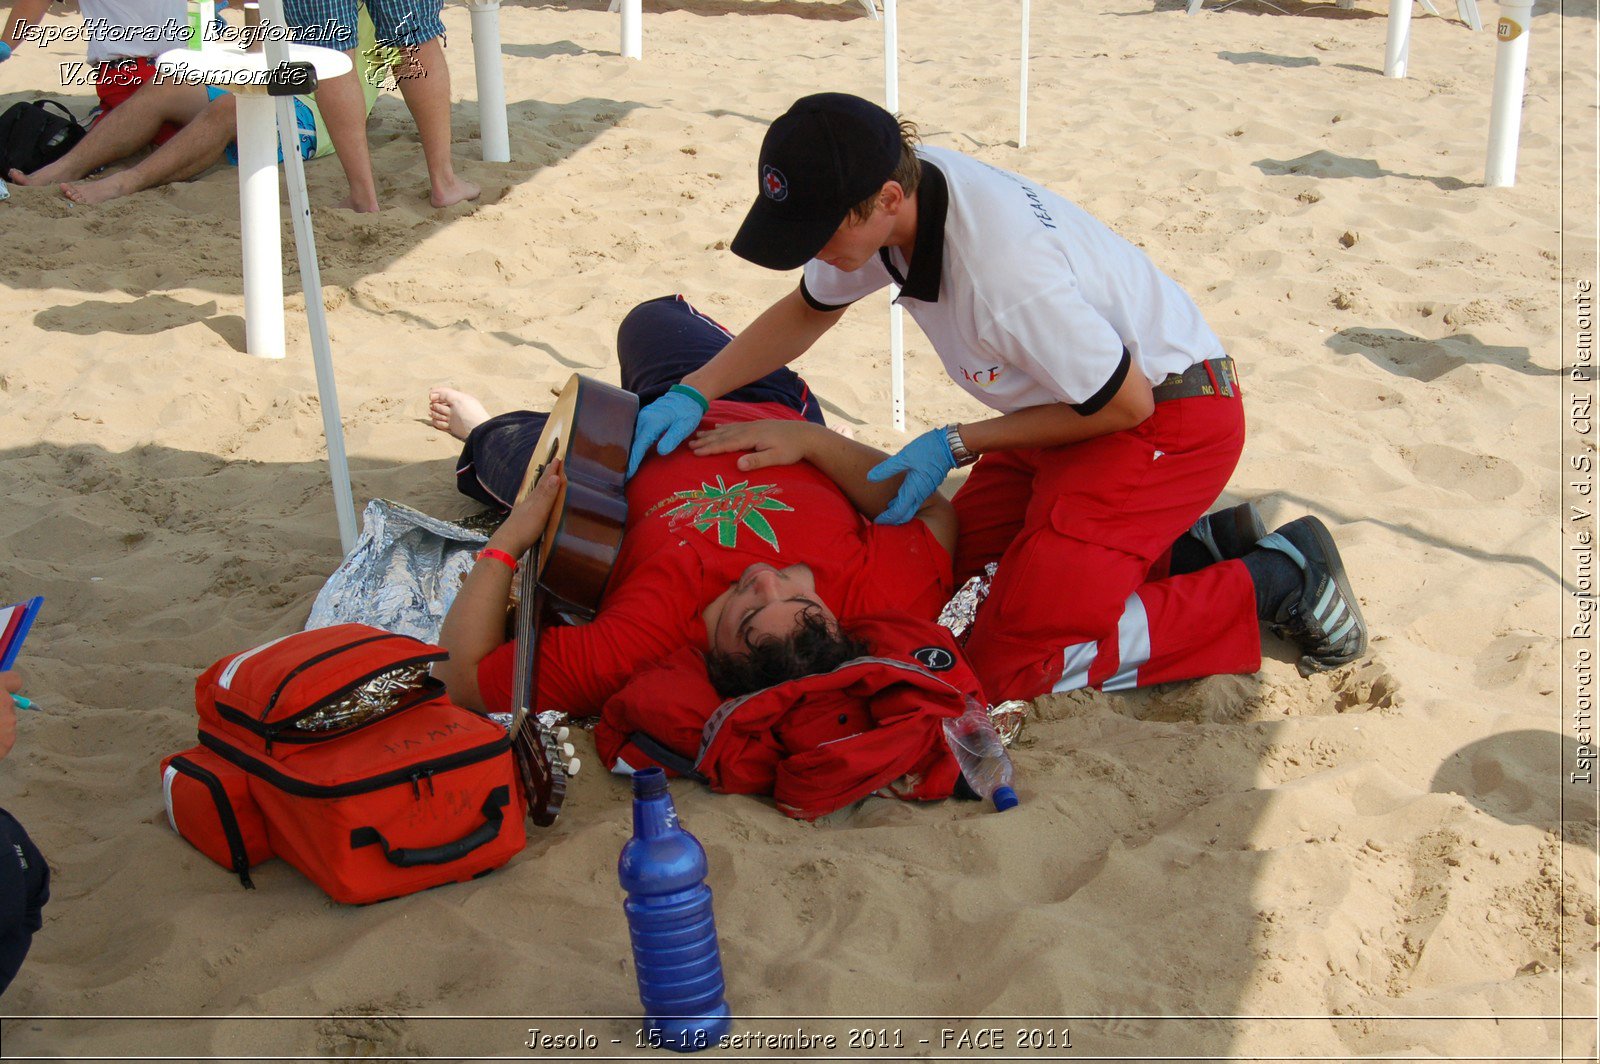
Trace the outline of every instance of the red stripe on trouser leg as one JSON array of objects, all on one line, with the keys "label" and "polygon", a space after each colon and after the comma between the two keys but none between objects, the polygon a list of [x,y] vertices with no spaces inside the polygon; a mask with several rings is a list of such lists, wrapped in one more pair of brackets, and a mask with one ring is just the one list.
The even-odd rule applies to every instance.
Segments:
[{"label": "red stripe on trouser leg", "polygon": [[[1204,397],[1158,404],[1153,416],[1136,428],[1067,446],[986,456],[955,500],[965,540],[970,528],[977,539],[958,550],[958,565],[973,566],[1021,516],[1020,527],[1005,549],[990,595],[980,610],[965,649],[991,700],[1035,697],[1061,682],[1066,649],[1098,643],[1086,680],[1093,685],[1115,677],[1121,664],[1117,633],[1131,594],[1139,592],[1151,643],[1151,662],[1130,679],[1135,684],[1258,668],[1259,641],[1251,583],[1242,566],[1217,567],[1147,584],[1152,568],[1174,541],[1220,494],[1237,462],[1244,436],[1242,409],[1237,399]],[[993,458],[1003,458],[984,478],[977,476]]]}]

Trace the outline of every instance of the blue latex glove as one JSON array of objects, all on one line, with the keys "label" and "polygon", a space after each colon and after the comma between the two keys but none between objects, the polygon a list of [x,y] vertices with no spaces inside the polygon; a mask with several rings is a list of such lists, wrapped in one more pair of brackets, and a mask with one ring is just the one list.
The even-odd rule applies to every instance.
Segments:
[{"label": "blue latex glove", "polygon": [[663,455],[670,453],[693,432],[708,409],[708,401],[693,387],[677,383],[664,395],[640,411],[637,418],[627,474],[629,479],[633,476],[651,445],[659,440],[657,452]]},{"label": "blue latex glove", "polygon": [[869,481],[880,482],[902,472],[906,474],[893,501],[876,519],[877,523],[896,525],[904,524],[914,517],[924,501],[940,486],[949,472],[955,468],[956,463],[943,428],[929,430],[910,442],[894,456],[876,465],[867,475]]}]

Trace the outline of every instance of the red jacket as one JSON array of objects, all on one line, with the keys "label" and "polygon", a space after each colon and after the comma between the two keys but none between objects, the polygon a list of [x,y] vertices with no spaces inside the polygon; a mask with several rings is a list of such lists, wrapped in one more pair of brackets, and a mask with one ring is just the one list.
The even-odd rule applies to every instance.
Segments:
[{"label": "red jacket", "polygon": [[594,734],[600,757],[611,771],[625,772],[658,765],[677,775],[696,774],[720,793],[772,794],[785,815],[812,820],[881,790],[901,799],[934,800],[950,796],[959,770],[943,736],[942,719],[960,715],[969,698],[982,701],[981,688],[946,628],[900,615],[853,619],[847,628],[873,648],[873,656],[855,659],[828,673],[805,677],[723,702],[710,685],[700,653],[686,648],[637,676],[605,703]]}]

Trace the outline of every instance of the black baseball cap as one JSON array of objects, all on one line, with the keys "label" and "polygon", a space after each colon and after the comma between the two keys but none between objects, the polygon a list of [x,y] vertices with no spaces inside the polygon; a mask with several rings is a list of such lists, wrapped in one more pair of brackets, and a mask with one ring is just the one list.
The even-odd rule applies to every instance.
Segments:
[{"label": "black baseball cap", "polygon": [[734,253],[755,264],[777,270],[793,270],[815,256],[826,244],[853,208],[873,194],[891,177],[901,158],[900,125],[891,113],[865,99],[844,93],[822,93],[801,98],[771,124],[763,142],[758,164],[758,196],[731,244]]}]

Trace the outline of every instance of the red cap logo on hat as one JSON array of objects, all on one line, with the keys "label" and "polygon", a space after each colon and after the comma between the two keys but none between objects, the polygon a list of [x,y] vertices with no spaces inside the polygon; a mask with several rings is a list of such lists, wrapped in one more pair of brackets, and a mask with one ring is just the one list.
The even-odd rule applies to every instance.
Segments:
[{"label": "red cap logo on hat", "polygon": [[893,174],[902,156],[899,122],[886,110],[860,97],[839,93],[823,93],[800,99],[768,128],[759,157],[759,193],[731,245],[734,254],[769,269],[788,270],[801,266],[823,248],[854,207],[876,193]]},{"label": "red cap logo on hat", "polygon": [[788,187],[787,182],[782,173],[770,164],[763,167],[762,192],[769,199],[776,201],[783,201],[788,196]]}]

